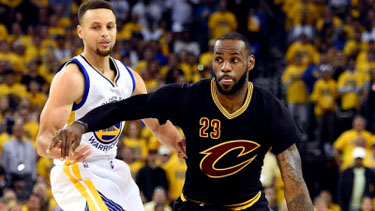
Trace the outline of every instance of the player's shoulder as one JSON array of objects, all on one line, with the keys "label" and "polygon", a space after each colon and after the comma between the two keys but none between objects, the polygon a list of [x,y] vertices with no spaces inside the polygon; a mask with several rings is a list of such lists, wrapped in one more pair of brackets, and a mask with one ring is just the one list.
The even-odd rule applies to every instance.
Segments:
[{"label": "player's shoulder", "polygon": [[265,102],[274,102],[279,100],[268,90],[264,88],[259,85],[253,83],[253,95],[262,100]]},{"label": "player's shoulder", "polygon": [[53,79],[52,83],[55,84],[59,81],[62,81],[62,83],[71,83],[72,86],[78,83],[78,86],[84,80],[84,76],[80,67],[77,61],[73,59],[69,59],[60,66],[56,71],[56,73]]},{"label": "player's shoulder", "polygon": [[56,69],[56,73],[64,72],[69,71],[80,71],[80,69],[79,65],[78,60],[74,59],[76,58],[74,57],[70,59],[61,64],[57,70]]}]

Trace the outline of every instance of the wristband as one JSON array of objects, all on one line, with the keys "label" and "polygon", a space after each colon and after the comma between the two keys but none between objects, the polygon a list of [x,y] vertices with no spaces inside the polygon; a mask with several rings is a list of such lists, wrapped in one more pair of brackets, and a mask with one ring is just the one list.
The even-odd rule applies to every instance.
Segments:
[{"label": "wristband", "polygon": [[79,120],[75,121],[75,122],[84,126],[84,131],[85,133],[88,129],[88,124],[87,123],[80,120]]}]

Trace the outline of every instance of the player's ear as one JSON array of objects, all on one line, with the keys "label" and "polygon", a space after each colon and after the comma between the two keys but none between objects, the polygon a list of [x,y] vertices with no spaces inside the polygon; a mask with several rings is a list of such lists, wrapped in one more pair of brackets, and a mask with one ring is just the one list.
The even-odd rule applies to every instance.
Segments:
[{"label": "player's ear", "polygon": [[254,68],[255,63],[255,59],[254,55],[250,54],[248,57],[248,68],[246,69],[251,70]]},{"label": "player's ear", "polygon": [[83,39],[82,32],[82,26],[81,25],[77,25],[77,33],[80,38]]}]

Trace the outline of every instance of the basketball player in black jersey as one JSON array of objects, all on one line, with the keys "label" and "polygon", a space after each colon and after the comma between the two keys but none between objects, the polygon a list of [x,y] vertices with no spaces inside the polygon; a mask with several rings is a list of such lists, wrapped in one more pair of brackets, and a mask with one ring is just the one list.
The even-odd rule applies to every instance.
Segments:
[{"label": "basketball player in black jersey", "polygon": [[98,130],[107,127],[123,120],[132,120],[146,118],[157,118],[161,124],[169,120],[174,124],[181,127],[186,137],[187,168],[185,185],[181,197],[175,202],[174,209],[179,211],[192,210],[268,210],[267,204],[260,180],[260,175],[265,153],[270,149],[276,155],[282,178],[285,185],[285,197],[289,210],[299,210],[308,211],[314,209],[302,174],[300,156],[294,143],[300,138],[300,133],[284,105],[267,91],[255,85],[248,81],[248,74],[254,65],[254,57],[250,52],[250,45],[248,41],[243,35],[236,33],[229,33],[219,38],[215,43],[213,67],[215,77],[211,79],[204,79],[194,84],[176,84],[165,86],[154,92],[146,95],[138,95],[122,101],[105,105],[95,109],[82,118],[71,125],[61,130],[54,138],[50,147],[65,147],[65,153],[79,145],[80,136],[85,132]]}]

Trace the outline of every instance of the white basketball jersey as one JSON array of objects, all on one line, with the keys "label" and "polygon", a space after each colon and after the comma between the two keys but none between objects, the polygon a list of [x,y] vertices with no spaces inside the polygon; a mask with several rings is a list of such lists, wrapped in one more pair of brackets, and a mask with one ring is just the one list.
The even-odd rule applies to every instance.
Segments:
[{"label": "white basketball jersey", "polygon": [[[74,62],[80,67],[85,79],[85,89],[83,97],[79,104],[74,104],[72,110],[74,113],[74,120],[77,120],[93,109],[99,106],[116,101],[118,101],[130,97],[135,88],[135,82],[134,77],[129,69],[121,62],[113,58],[110,58],[111,66],[114,66],[116,71],[113,82],[104,76],[101,72],[91,65],[89,63],[82,55],[78,55],[70,60],[69,63]],[[117,144],[125,122],[121,122],[106,129],[93,132],[90,132],[83,134],[81,143],[91,145],[92,149],[92,154],[86,159],[87,161],[107,158],[115,158],[117,149]]]}]

